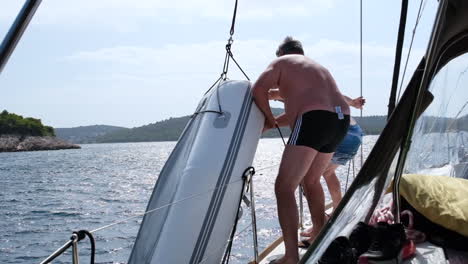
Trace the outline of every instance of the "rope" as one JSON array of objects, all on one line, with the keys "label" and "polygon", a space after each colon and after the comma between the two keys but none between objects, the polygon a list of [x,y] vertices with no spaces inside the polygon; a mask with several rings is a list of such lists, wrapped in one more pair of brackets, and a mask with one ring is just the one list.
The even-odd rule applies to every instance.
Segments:
[{"label": "rope", "polygon": [[230,52],[230,56],[233,61],[234,61],[236,65],[243,74],[245,78],[249,81],[250,81],[250,79],[245,72],[238,63],[233,56],[232,52]]},{"label": "rope", "polygon": [[257,172],[260,171],[275,167],[281,165],[279,163],[277,164],[265,167],[258,169],[257,168]]},{"label": "rope", "polygon": [[[426,4],[426,3],[428,3],[423,0],[421,0],[419,7],[417,18],[412,32],[412,37],[410,43],[409,49],[406,60],[401,80],[397,98],[399,100],[401,93],[402,88],[406,72],[412,48],[414,39],[418,25]],[[424,6],[423,4],[424,2]]]},{"label": "rope", "polygon": [[243,178],[242,188],[241,195],[240,193],[238,208],[235,219],[231,234],[228,240],[227,250],[226,250],[221,263],[229,263],[230,255],[232,247],[233,238],[235,235],[239,218],[241,217],[241,213],[240,215],[241,209],[242,199],[246,191],[245,186],[246,188],[246,184],[250,183],[251,177],[255,174],[255,170],[254,167],[248,167],[248,168],[244,170],[242,180]]},{"label": "rope", "polygon": [[[236,65],[248,81],[250,81],[250,79],[234,57],[233,53],[231,48],[234,41],[233,36],[235,32],[235,26],[236,18],[237,14],[238,0],[236,0],[234,8],[232,21],[230,30],[229,34],[229,38],[225,47],[226,51],[225,58],[221,75],[220,76],[215,82],[205,93],[205,96],[216,84],[220,84],[220,81],[225,81],[229,78],[227,76],[229,69],[230,60],[232,59]],[[221,109],[221,107],[219,104],[219,109]]]},{"label": "rope", "polygon": [[[93,233],[109,228],[118,224],[124,223],[141,216],[143,216],[147,214],[152,213],[165,208],[193,198],[207,194],[217,189],[225,187],[231,184],[233,184],[243,180],[244,179],[240,179],[235,181],[234,181],[221,186],[210,189],[203,193],[201,193],[195,194],[177,201],[169,204],[164,205],[160,207],[141,213],[135,215],[122,220],[117,221],[112,223],[95,229],[89,232]],[[279,166],[279,164],[269,166],[265,167],[255,170],[258,171],[256,172],[264,170],[277,166]]]},{"label": "rope", "polygon": [[242,68],[239,64],[235,59],[231,50],[232,44],[234,40],[233,41],[233,36],[235,32],[235,26],[236,18],[237,14],[238,0],[236,0],[234,8],[232,21],[230,30],[229,34],[230,34],[228,41],[225,48],[226,48],[226,52],[225,59],[223,67],[223,71],[221,75],[221,79],[225,80],[227,79],[227,75],[229,68],[229,64],[231,58],[245,77],[246,79],[250,81],[250,79]]},{"label": "rope", "polygon": [[94,233],[111,227],[128,221],[144,215],[158,211],[170,206],[175,205],[184,201],[197,197],[208,194],[209,193],[220,188],[223,188],[231,184],[236,183],[243,180],[244,179],[241,179],[234,181],[221,186],[210,189],[209,188],[206,192],[195,194],[179,200],[175,202],[167,204],[151,210],[147,211],[143,213],[137,214],[131,217],[121,220],[112,223],[90,231],[90,233]]},{"label": "rope", "polygon": [[233,15],[231,27],[230,32],[231,37],[234,33],[235,28],[235,24],[237,12],[238,0],[236,0],[235,3],[235,5]]},{"label": "rope", "polygon": [[285,141],[282,133],[278,125],[276,123],[275,125],[280,135],[284,145],[286,146],[286,142]]},{"label": "rope", "polygon": [[[216,92],[217,101],[218,107],[218,111],[211,110],[207,110],[199,111],[195,112],[191,117],[193,117],[198,114],[200,113],[209,112],[216,113],[220,115],[223,115],[224,113],[222,110],[220,97],[219,93],[219,89],[217,89]],[[218,88],[221,83],[221,81],[223,78],[223,74],[221,74],[221,75],[209,89],[205,92],[204,96],[217,84],[218,84]],[[200,108],[202,108],[201,106]]]},{"label": "rope", "polygon": [[223,76],[222,75],[213,83],[214,84],[210,86],[210,88],[203,94],[205,95],[217,84],[222,80]]}]

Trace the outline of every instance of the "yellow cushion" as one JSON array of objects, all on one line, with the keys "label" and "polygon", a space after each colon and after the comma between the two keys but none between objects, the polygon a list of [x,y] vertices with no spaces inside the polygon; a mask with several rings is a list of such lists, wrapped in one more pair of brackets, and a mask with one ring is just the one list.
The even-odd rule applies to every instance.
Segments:
[{"label": "yellow cushion", "polygon": [[432,222],[463,235],[468,237],[468,180],[444,176],[423,175],[413,174],[407,174],[402,177],[399,188],[401,194],[418,212],[422,214]]}]

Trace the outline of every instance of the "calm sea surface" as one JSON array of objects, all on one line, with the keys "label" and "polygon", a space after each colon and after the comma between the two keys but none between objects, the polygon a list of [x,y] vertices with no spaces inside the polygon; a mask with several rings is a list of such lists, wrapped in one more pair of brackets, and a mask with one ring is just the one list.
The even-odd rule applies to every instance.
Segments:
[{"label": "calm sea surface", "polygon": [[[176,142],[155,142],[149,143],[96,144],[83,145],[81,150],[68,150],[14,153],[0,153],[0,263],[38,263],[66,242],[73,231],[84,229],[91,230],[132,217],[144,211],[159,173]],[[276,212],[276,205],[273,189],[273,185],[283,148],[282,139],[261,139],[254,162],[257,173],[254,178],[257,225],[260,251],[280,235]],[[96,243],[96,263],[126,263],[138,230],[142,217],[137,217],[95,233]],[[252,259],[253,254],[250,209],[244,207],[244,212],[237,229],[238,233],[233,245],[231,263],[245,263]],[[89,244],[87,239],[79,243],[82,263],[89,263]],[[364,140],[364,159],[375,142],[377,136],[366,136]],[[344,190],[349,166],[342,166],[337,170]],[[57,263],[71,263],[71,255],[68,253],[58,258]],[[361,163],[359,153],[355,159],[355,171],[359,169]],[[350,166],[349,181],[353,180]]]}]

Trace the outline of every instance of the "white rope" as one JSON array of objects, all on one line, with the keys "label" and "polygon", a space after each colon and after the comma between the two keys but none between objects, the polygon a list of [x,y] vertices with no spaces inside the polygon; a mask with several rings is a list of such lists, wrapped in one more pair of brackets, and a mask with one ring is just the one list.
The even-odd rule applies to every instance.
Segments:
[{"label": "white rope", "polygon": [[[95,229],[89,232],[94,233],[100,231],[104,229],[106,229],[119,224],[127,222],[131,220],[145,215],[151,213],[161,210],[170,206],[175,205],[184,201],[208,194],[217,189],[225,187],[231,184],[236,183],[240,181],[242,181],[242,179],[241,179],[234,181],[221,186],[210,189],[205,192],[192,195],[172,203],[167,204],[157,208],[144,212],[135,215],[112,223]],[[260,171],[279,166],[279,164],[275,164],[270,166],[264,167],[257,170],[255,171]]]},{"label": "white rope", "polygon": [[236,183],[243,180],[244,179],[240,179],[235,181],[234,181],[221,186],[210,189],[205,192],[192,195],[172,203],[167,204],[157,208],[147,211],[143,213],[137,214],[131,217],[118,221],[115,222],[90,231],[92,233],[105,229],[106,229],[115,225],[123,223],[138,217],[161,210],[170,206],[175,205],[184,201],[198,197],[210,193],[215,190],[221,188],[223,188],[231,184]]}]

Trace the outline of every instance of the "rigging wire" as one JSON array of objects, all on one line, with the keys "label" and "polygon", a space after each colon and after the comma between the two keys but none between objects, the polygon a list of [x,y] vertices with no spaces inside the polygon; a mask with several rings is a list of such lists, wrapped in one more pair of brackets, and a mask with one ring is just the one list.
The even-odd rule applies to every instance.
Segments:
[{"label": "rigging wire", "polygon": [[230,182],[226,184],[210,189],[205,192],[192,195],[189,196],[168,204],[140,213],[128,218],[114,222],[110,224],[97,228],[91,231],[90,232],[90,233],[94,233],[108,228],[128,221],[144,215],[158,211],[163,209],[180,203],[187,200],[191,199],[208,194],[215,190],[226,187],[231,184],[233,184],[241,181],[244,179],[238,179],[238,180]]},{"label": "rigging wire", "polygon": [[[360,0],[360,96],[363,97],[363,9],[362,0]],[[361,146],[360,156],[361,160],[361,166],[362,168],[364,158],[363,157],[363,150]],[[361,106],[360,113],[360,117],[362,121],[363,118],[363,110]]]},{"label": "rigging wire", "polygon": [[412,32],[412,36],[405,64],[399,89],[397,98],[399,101],[406,73],[410,55],[411,53],[415,35],[416,33],[417,28],[421,18],[426,5],[427,1],[423,0],[421,0],[419,7],[417,18]]},{"label": "rigging wire", "polygon": [[[141,216],[161,210],[170,206],[175,205],[184,201],[192,199],[206,194],[210,193],[215,190],[226,187],[229,185],[242,181],[242,179],[241,179],[234,181],[221,186],[210,189],[209,189],[205,192],[192,195],[181,199],[175,202],[164,205],[157,208],[133,215],[133,216],[117,221],[90,231],[90,233],[94,233],[111,227],[119,224],[124,223]],[[256,170],[257,172],[260,171],[275,167],[275,166],[279,166],[279,164],[264,167]]]},{"label": "rigging wire", "polygon": [[[454,91],[450,96],[448,100],[447,101],[449,104],[452,99],[453,95],[456,94],[456,90],[458,89],[461,79],[468,70],[468,67],[466,67],[458,76]],[[456,119],[463,109],[458,113],[457,114],[455,118]],[[450,130],[451,125],[448,127]]]}]

